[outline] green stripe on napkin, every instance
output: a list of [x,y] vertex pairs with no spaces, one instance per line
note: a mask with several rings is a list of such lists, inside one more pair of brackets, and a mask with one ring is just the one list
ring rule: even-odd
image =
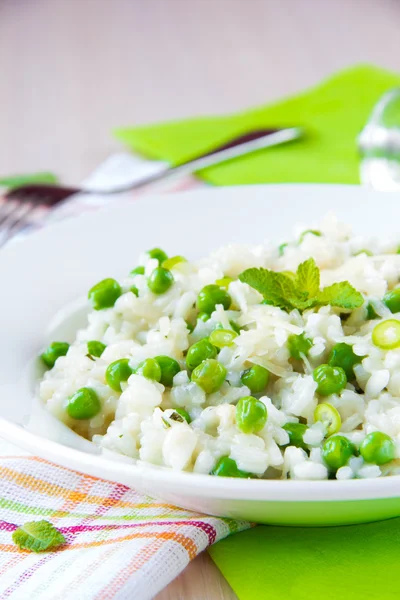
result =
[[225,539],[208,550],[212,558],[241,600],[378,600],[398,599],[400,532],[400,518],[387,521],[362,525],[324,528],[298,528],[261,526]]
[[304,126],[307,134],[304,140],[273,148],[202,171],[201,176],[207,181],[216,185],[229,185],[255,183],[298,182],[359,183],[356,137],[365,124],[374,105],[382,94],[391,88],[400,85],[400,76],[374,66],[357,66],[335,75],[313,89],[279,102],[225,117],[206,117],[134,128],[122,128],[115,131],[116,137],[133,150],[140,152],[151,158],[166,160],[176,165],[238,135],[255,129],[275,127]]

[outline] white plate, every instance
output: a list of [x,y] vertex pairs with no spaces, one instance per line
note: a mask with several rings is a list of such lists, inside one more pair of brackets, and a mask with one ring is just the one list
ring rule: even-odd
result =
[[[0,436],[54,463],[92,475],[119,482],[183,507],[207,513],[269,523],[320,525],[368,521],[400,515],[400,476],[370,480],[308,482],[228,479],[173,471],[162,468],[117,462],[34,435],[19,426],[31,411],[32,391],[32,361],[48,338],[48,326],[57,311],[84,294],[96,281],[108,276],[121,277],[131,269],[141,250],[160,245],[171,255],[181,254],[195,259],[222,245],[232,242],[258,243],[265,239],[283,241],[290,235],[293,225],[300,221],[309,227],[331,210],[354,227],[354,233],[384,235],[398,231],[400,219],[400,196],[378,193],[355,186],[313,185],[272,185],[217,189],[143,198],[130,205],[118,206],[55,225],[32,235],[23,241],[8,245],[0,254],[0,270],[2,315],[0,355]],[[51,426],[45,434],[51,436]]]

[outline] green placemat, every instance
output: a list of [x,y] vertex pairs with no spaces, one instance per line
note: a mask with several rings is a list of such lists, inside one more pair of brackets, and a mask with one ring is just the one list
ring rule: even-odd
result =
[[385,91],[400,84],[400,76],[373,66],[362,65],[340,72],[313,89],[279,102],[225,117],[207,117],[134,128],[121,128],[115,131],[116,137],[129,147],[152,158],[168,160],[173,164],[177,164],[226,141],[239,134],[261,128],[296,126],[304,126],[307,133],[302,141],[266,150],[202,171],[201,176],[210,183],[217,185],[229,185],[255,183],[292,182],[359,183],[356,137],[365,124],[375,103]]
[[399,561],[400,541],[400,518],[381,522],[361,525],[325,528],[296,528],[260,526],[223,540],[209,549],[210,555],[228,581],[240,600],[387,600],[398,599],[400,579]]

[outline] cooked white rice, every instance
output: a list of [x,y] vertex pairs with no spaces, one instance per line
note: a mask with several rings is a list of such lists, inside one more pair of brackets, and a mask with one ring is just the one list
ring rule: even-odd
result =
[[[328,402],[339,411],[341,419],[340,435],[346,436],[358,448],[368,433],[380,431],[391,436],[396,445],[396,458],[400,458],[400,348],[384,351],[372,343],[371,334],[377,323],[388,318],[400,320],[400,314],[392,314],[382,301],[383,294],[399,285],[400,276],[400,256],[397,252],[397,244],[389,240],[368,240],[352,236],[349,228],[330,216],[317,226],[322,235],[306,234],[299,244],[300,227],[294,241],[286,246],[282,255],[270,244],[251,247],[228,246],[197,262],[181,262],[172,269],[174,283],[165,294],[155,295],[148,289],[147,280],[159,262],[143,253],[137,263],[145,266],[145,273],[128,277],[120,283],[124,291],[112,308],[90,311],[86,328],[78,332],[66,355],[58,358],[53,368],[46,372],[40,384],[40,397],[49,411],[73,430],[108,451],[173,469],[209,474],[221,457],[231,457],[242,471],[262,478],[326,479],[330,476],[321,451],[327,432],[322,422],[314,422],[314,410],[319,403]],[[262,295],[235,278],[249,267],[263,267],[276,271],[293,271],[308,257],[314,258],[321,272],[321,286],[346,279],[365,297],[365,304],[343,317],[345,310],[327,306],[289,313],[277,307],[261,304]],[[231,345],[220,350],[217,360],[227,368],[226,380],[218,391],[209,395],[192,380],[185,362],[186,351],[193,343],[208,336],[218,325],[230,330],[234,320],[242,329]],[[241,374],[253,364],[264,366],[271,373],[268,386],[262,394],[253,394],[265,404],[269,416],[263,428],[255,433],[243,433],[236,423],[236,405],[240,398],[252,394],[241,382]],[[114,391],[106,384],[105,373],[109,363],[126,357],[133,370],[145,359],[161,355],[171,356],[179,362],[181,369],[170,388],[134,373],[122,385],[122,393]],[[345,341],[362,360],[354,368],[355,380],[348,383],[341,393],[323,397],[318,394],[312,371],[327,360],[332,346]],[[218,304],[208,321],[197,320],[196,298],[201,288],[224,277],[234,278],[227,288],[233,302],[229,310]],[[364,462],[362,456],[354,456],[335,473],[338,480],[400,473],[400,459],[381,466]],[[89,420],[75,420],[65,411],[70,397],[81,387],[93,388],[101,402],[101,412]],[[306,359],[298,361],[291,359],[287,343],[288,336],[304,333],[313,343]],[[284,424],[300,422],[309,426],[304,436],[304,448],[292,446]],[[87,357],[88,340],[100,340],[107,346],[100,358]],[[190,424],[172,419],[175,408],[184,408],[192,418]],[[372,302],[378,318],[366,320],[367,302]],[[187,321],[196,325],[193,332],[188,332]],[[138,297],[128,289],[133,285],[138,288]],[[368,249],[373,255],[358,251]]]

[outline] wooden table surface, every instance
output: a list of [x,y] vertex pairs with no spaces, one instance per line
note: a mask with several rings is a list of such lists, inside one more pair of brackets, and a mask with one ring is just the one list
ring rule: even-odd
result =
[[[69,183],[77,183],[107,156],[119,147],[110,135],[113,127],[202,114],[227,113],[278,98],[313,84],[336,69],[368,61],[400,72],[400,0],[0,0],[0,175],[50,169]],[[197,557],[180,577],[158,596],[156,600],[229,600],[236,597],[208,556]]]

